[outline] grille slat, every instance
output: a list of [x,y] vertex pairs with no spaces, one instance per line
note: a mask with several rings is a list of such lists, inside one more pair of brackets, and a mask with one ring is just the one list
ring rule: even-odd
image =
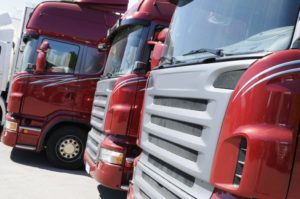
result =
[[205,111],[207,108],[208,101],[206,100],[199,99],[183,98],[174,98],[169,97],[155,96],[154,99],[154,104],[162,106],[165,106],[179,108],[190,110],[199,111]]
[[245,138],[242,138],[239,147],[238,159],[237,163],[234,177],[233,182],[233,183],[235,186],[239,186],[242,179],[242,173],[244,168],[246,156],[247,148],[247,142]]
[[[171,199],[181,199],[178,197],[173,193],[169,190],[167,189],[159,183],[155,181],[155,180],[145,173],[143,172],[142,174],[142,178],[149,184],[160,194],[166,198]],[[140,195],[147,196],[144,198],[151,199],[150,197],[141,190],[139,191],[143,194]]]
[[168,119],[163,117],[152,115],[151,118],[151,123],[152,123],[159,126],[170,129],[185,133],[191,135],[199,137],[201,137],[203,128],[201,125],[198,125],[190,123],[180,121],[171,119]]
[[149,142],[157,146],[170,152],[176,153],[178,155],[182,157],[192,161],[195,162],[197,161],[198,152],[194,150],[187,148],[178,144],[173,143],[166,140],[150,134],[149,137]]
[[157,168],[176,179],[182,183],[188,185],[186,186],[192,187],[195,181],[195,179],[194,177],[189,175],[178,169],[151,155],[150,155],[148,159],[149,163],[150,163]]

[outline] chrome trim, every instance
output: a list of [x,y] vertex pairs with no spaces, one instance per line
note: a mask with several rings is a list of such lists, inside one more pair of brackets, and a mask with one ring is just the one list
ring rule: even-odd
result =
[[20,145],[16,145],[15,148],[18,148],[32,151],[36,151],[36,147],[32,146]]
[[20,126],[19,129],[22,130],[27,130],[31,131],[40,132],[43,130],[39,128],[28,127],[22,126]]

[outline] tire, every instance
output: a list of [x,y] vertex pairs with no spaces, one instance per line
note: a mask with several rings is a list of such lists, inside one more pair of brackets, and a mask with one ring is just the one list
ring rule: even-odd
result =
[[53,131],[50,136],[47,143],[46,148],[46,152],[48,160],[52,164],[57,167],[67,169],[79,169],[83,167],[83,158],[84,152],[87,136],[87,132],[80,127],[72,126],[63,126]]

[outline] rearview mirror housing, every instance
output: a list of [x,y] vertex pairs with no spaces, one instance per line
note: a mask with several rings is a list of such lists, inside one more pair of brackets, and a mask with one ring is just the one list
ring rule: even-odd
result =
[[36,61],[35,73],[43,73],[45,71],[46,65],[46,59],[47,51],[49,48],[49,43],[46,41],[44,41],[40,46],[38,50],[37,49],[38,55]]

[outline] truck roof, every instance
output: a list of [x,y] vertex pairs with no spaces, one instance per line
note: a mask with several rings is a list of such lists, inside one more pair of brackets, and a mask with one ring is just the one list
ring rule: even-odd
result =
[[[40,35],[45,35],[55,37],[66,40],[69,40],[90,45],[96,46],[102,38],[106,37],[107,29],[110,28],[119,17],[115,12],[122,12],[127,6],[128,0],[108,1],[110,2],[104,5],[104,0],[76,0],[82,3],[58,2],[45,2],[38,5],[35,9],[27,24],[26,29],[27,32],[34,32]],[[123,2],[123,4],[115,4],[111,2],[116,2],[120,3]]]
[[169,0],[142,0],[137,3],[130,8],[125,14],[122,18],[125,19],[129,18],[142,19],[154,21],[166,22],[169,23],[175,9],[175,5],[170,3]]

